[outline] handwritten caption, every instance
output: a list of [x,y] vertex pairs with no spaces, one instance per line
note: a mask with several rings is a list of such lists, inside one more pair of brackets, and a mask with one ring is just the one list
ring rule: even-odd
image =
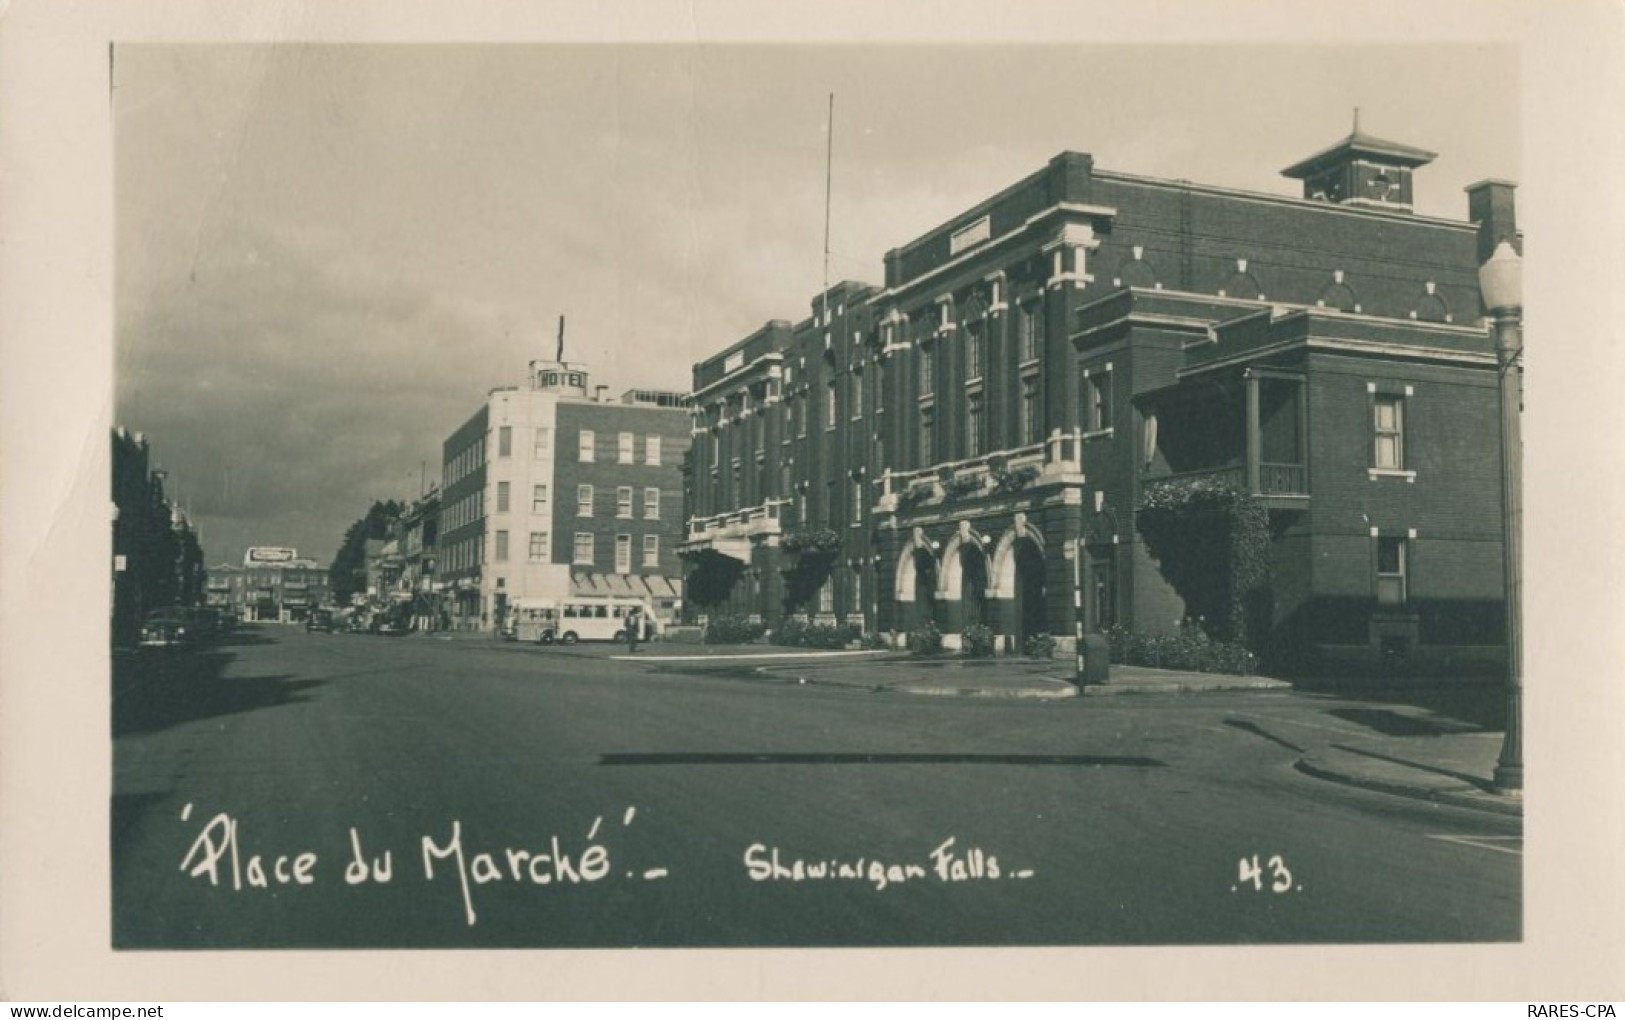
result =
[[[458,881],[466,925],[476,925],[475,890],[491,885],[589,886],[615,878],[652,882],[669,878],[670,870],[663,866],[616,870],[603,816],[598,816],[581,839],[552,834],[533,847],[502,846],[494,849],[469,849],[460,820],[453,820],[442,833],[421,835],[407,872],[421,882]],[[755,884],[849,881],[880,891],[911,883],[954,885],[1033,877],[1033,869],[1004,866],[995,855],[978,846],[960,847],[957,837],[948,837],[917,859],[884,860],[870,857],[793,857],[776,846],[755,842],[742,851],[743,877]],[[314,849],[280,853],[250,852],[245,848],[239,819],[224,811],[212,815],[197,832],[179,864],[186,877],[236,892],[315,884],[323,873],[321,857]],[[397,877],[395,852],[367,847],[358,827],[348,828],[349,853],[339,873],[347,886],[387,885]],[[630,829],[638,810],[629,806],[621,816],[620,829]],[[179,818],[189,824],[194,806],[188,803]]]

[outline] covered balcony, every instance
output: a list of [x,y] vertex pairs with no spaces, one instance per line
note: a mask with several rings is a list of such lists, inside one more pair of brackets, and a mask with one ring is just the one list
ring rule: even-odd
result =
[[752,542],[768,536],[776,536],[782,533],[781,510],[790,500],[768,500],[763,504],[707,517],[689,518],[685,539],[678,546],[679,556],[711,552],[727,556],[745,563],[750,562]]
[[1138,398],[1145,424],[1142,481],[1215,479],[1255,495],[1270,509],[1301,509],[1307,507],[1311,491],[1307,459],[1307,411],[1303,375],[1276,369],[1253,367],[1231,376],[1185,382]]
[[876,481],[880,489],[877,509],[883,512],[906,510],[918,505],[942,502],[949,497],[966,498],[1010,493],[1058,479],[1077,480],[1083,476],[1081,458],[1083,443],[1081,430],[1066,432],[1055,430],[1047,440],[1025,446],[931,466],[927,468],[899,472],[887,471]]

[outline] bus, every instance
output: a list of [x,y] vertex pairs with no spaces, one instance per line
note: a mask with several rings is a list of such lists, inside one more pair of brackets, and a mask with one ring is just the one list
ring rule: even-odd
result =
[[647,601],[631,597],[575,596],[560,600],[519,598],[510,603],[500,636],[507,640],[545,645],[555,643],[572,644],[579,640],[624,641],[624,620],[633,608],[641,610],[647,635],[658,634],[659,623]]

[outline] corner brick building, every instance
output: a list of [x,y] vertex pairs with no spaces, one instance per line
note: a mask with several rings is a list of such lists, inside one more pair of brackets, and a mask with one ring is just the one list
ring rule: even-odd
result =
[[491,629],[515,599],[561,599],[571,595],[610,595],[644,598],[665,620],[674,618],[682,601],[682,581],[675,545],[682,531],[682,463],[690,442],[685,395],[651,390],[628,390],[618,402],[605,398],[606,386],[593,389],[585,366],[557,361],[532,361],[524,386],[493,389],[484,404],[444,441],[438,528],[438,577],[452,621],[459,627]]
[[[1088,154],[1071,152],[886,256],[884,286],[845,282],[813,298],[807,319],[772,322],[694,367],[685,556],[692,614],[755,614],[771,624],[790,610],[899,637],[931,619],[953,647],[968,624],[987,624],[1007,650],[1042,632],[1070,647],[1077,612],[1092,630],[1116,624],[1156,633],[1217,608],[1167,547],[1157,556],[1143,528],[1149,508],[1215,485],[1248,495],[1268,512],[1267,581],[1246,596],[1248,639],[1272,661],[1331,669],[1402,659],[1430,666],[1472,666],[1500,655],[1502,606],[1496,362],[1475,271],[1502,239],[1519,246],[1512,183],[1490,180],[1468,187],[1465,222],[1415,214],[1411,179],[1434,154],[1358,132],[1282,172],[1303,184],[1300,196],[1262,194],[1100,170]],[[786,588],[789,568],[830,543],[811,594]]]

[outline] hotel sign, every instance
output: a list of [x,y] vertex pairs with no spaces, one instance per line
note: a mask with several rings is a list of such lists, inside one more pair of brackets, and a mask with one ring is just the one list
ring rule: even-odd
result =
[[288,564],[297,558],[296,549],[279,547],[249,547],[245,554],[244,567],[271,564]]

